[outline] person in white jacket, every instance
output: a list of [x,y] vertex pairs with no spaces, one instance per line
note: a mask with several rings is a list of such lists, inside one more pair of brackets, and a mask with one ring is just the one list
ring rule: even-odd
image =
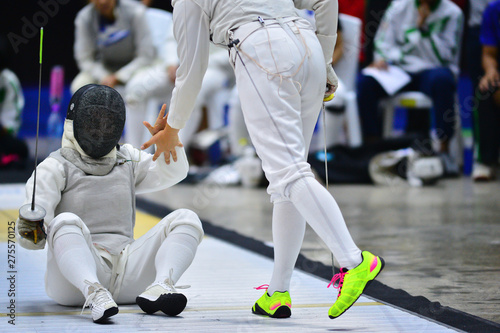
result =
[[79,11],[75,20],[75,31],[74,56],[80,72],[74,79],[71,85],[72,93],[86,84],[97,83],[113,87],[120,85],[126,85],[135,75],[139,75],[140,71],[151,64],[155,57],[155,53],[150,30],[145,17],[146,7],[137,1],[131,0],[91,0],[89,4]]
[[[176,157],[175,147],[179,144],[178,132],[189,119],[207,67],[210,42],[230,50],[229,58],[233,66],[245,121],[251,138],[269,183],[267,190],[273,203],[272,223],[275,258],[273,275],[267,290],[252,307],[252,313],[273,317],[289,317],[291,313],[290,280],[303,239],[307,221],[334,254],[342,268],[338,275],[340,292],[337,300],[329,310],[329,318],[336,318],[346,311],[359,297],[369,281],[374,279],[382,269],[384,260],[366,251],[361,251],[354,243],[335,199],[315,178],[306,159],[312,135],[325,95],[330,96],[337,87],[337,78],[331,64],[336,38],[338,15],[338,0],[173,0],[173,22],[180,63],[169,111],[167,126],[142,146],[143,150],[153,144],[158,145],[154,160],[163,153],[167,162]],[[297,15],[296,8],[315,10],[316,29]]]
[[[167,165],[163,159],[153,161],[152,155],[134,148],[130,144],[117,145],[125,120],[125,106],[120,94],[113,89],[102,85],[85,85],[74,94],[69,105],[62,140],[62,148],[52,153],[37,167],[35,204],[46,212],[43,224],[24,217],[22,207],[16,225],[16,236],[19,244],[28,249],[36,250],[48,247],[48,255],[45,285],[47,295],[62,306],[90,306],[93,322],[103,322],[118,312],[118,304],[128,304],[136,302],[147,314],[161,311],[173,317],[185,309],[187,298],[176,291],[175,284],[191,263],[203,234],[202,224],[195,213],[186,209],[178,209],[163,218],[159,223],[135,241],[133,235],[135,221],[135,194],[163,190],[172,186],[187,176],[188,164],[184,149],[180,146],[176,146],[177,160]],[[147,124],[152,134],[164,126],[165,107],[163,107],[154,126]],[[33,193],[34,175],[26,183],[26,204],[30,206]]]
[[[385,14],[376,34],[374,42],[375,46],[374,61],[370,66],[386,72],[390,65],[398,67],[410,75],[410,82],[400,89],[400,91],[421,91],[432,99],[436,133],[439,143],[439,152],[443,159],[447,175],[458,175],[458,167],[451,159],[449,155],[450,141],[454,134],[455,124],[455,101],[459,68],[459,62],[463,25],[463,15],[461,9],[450,0],[401,0],[392,2]],[[381,139],[382,133],[382,118],[378,110],[380,101],[389,95],[372,76],[362,75],[358,81],[358,87],[357,96],[363,134],[366,141],[375,141]]]

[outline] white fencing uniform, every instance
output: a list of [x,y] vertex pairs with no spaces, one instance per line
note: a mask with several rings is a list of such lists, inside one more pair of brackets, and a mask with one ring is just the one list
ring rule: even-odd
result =
[[115,73],[118,80],[125,84],[142,69],[150,65],[154,58],[155,54],[150,32],[145,17],[146,7],[134,0],[120,0],[115,9],[115,21],[104,27],[100,25],[99,15],[93,4],[88,4],[78,14],[75,20],[75,34],[74,57],[81,72],[76,76],[71,85],[72,93],[86,84],[97,83],[110,74]]
[[[273,213],[273,236],[275,256],[274,272],[268,291],[269,295],[278,290],[283,291],[288,290],[291,275],[304,235],[306,220],[332,251],[342,267],[353,268],[361,262],[361,252],[353,242],[337,205],[330,193],[317,182],[306,159],[310,140],[320,111],[327,80],[326,67],[330,66],[336,39],[338,4],[336,0],[174,0],[173,22],[180,63],[167,122],[173,128],[183,128],[193,109],[195,96],[199,92],[203,76],[207,67],[209,42],[226,47],[232,40],[239,39],[238,49],[244,65],[232,47],[230,57],[233,64],[245,122],[269,183],[268,191],[274,204]],[[296,8],[315,10],[316,32],[306,20],[297,16]]]
[[[45,281],[47,294],[57,302],[64,305],[82,305],[85,299],[81,291],[65,278],[55,258],[54,243],[58,238],[66,234],[78,234],[83,236],[94,258],[97,276],[100,283],[112,293],[114,299],[119,303],[131,303],[156,278],[155,257],[162,242],[177,228],[201,242],[203,231],[199,217],[191,211],[184,209],[177,210],[162,219],[158,224],[137,240],[133,239],[133,230],[135,222],[135,194],[155,191],[167,188],[182,180],[187,175],[188,163],[183,148],[178,148],[178,161],[167,165],[162,159],[152,162],[152,155],[141,151],[126,143],[116,154],[116,163],[109,173],[99,176],[88,174],[61,155],[61,150],[54,152],[37,167],[36,201],[46,210],[45,224],[47,231],[48,261]],[[26,183],[26,204],[31,201],[33,185],[33,176]],[[63,138],[63,149],[67,149],[67,142]],[[19,242],[22,246],[26,240],[20,239]],[[65,123],[65,135],[68,128]]]

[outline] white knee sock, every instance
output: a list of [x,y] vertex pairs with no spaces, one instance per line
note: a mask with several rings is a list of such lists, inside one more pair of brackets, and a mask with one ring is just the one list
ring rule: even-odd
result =
[[[162,282],[170,278],[174,285],[191,264],[194,258],[198,244],[198,240],[188,232],[183,232],[183,228],[192,228],[188,226],[178,226],[171,231],[161,245],[155,257],[156,277],[154,283]],[[172,277],[170,277],[170,272],[172,269]]]
[[274,248],[274,266],[273,273],[267,294],[271,295],[276,291],[288,291],[290,288],[290,282],[294,267],[301,248],[305,232],[306,222],[302,216],[295,208],[290,201],[274,203],[273,209],[272,228]]
[[[85,298],[88,293],[88,285],[83,281],[95,282],[100,283],[97,277],[95,260],[87,243],[85,240],[80,228],[74,226],[74,233],[65,233],[59,236],[56,235],[55,239],[53,241],[54,255],[60,271],[67,280],[82,292]],[[65,227],[69,228],[73,227]]]
[[311,177],[303,177],[291,184],[289,188],[289,196],[294,205],[301,214],[313,229],[329,248],[337,259],[341,267],[352,269],[361,263],[361,252],[354,242],[348,230],[341,212],[334,198],[321,184]]

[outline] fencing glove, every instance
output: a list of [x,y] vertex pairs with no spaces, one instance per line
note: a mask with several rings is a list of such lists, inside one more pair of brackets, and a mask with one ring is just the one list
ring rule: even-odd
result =
[[16,222],[15,231],[19,244],[25,248],[34,250],[39,249],[43,249],[45,245],[47,236],[45,231],[44,222],[43,220],[39,221],[29,221],[19,217]]
[[337,90],[338,86],[338,78],[331,64],[327,64],[326,68],[327,72],[327,81],[325,94],[324,99],[325,102],[330,100],[333,99],[335,91]]

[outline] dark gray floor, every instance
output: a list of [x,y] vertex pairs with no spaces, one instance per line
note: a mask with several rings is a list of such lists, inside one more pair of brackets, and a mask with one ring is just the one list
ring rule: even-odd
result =
[[[369,250],[384,257],[387,264],[378,281],[393,288],[402,289],[415,296],[420,295],[455,309],[489,320],[500,323],[500,202],[499,181],[488,183],[474,183],[468,178],[442,180],[436,186],[422,188],[398,187],[379,187],[368,185],[331,185],[330,190],[339,203],[354,239],[360,248]],[[213,224],[265,242],[271,242],[271,205],[265,190],[213,185],[188,185],[180,184],[172,189],[142,197],[171,208],[190,208],[197,212],[201,218]],[[331,265],[332,259],[325,246],[312,230],[308,229],[301,253],[310,259]]]

